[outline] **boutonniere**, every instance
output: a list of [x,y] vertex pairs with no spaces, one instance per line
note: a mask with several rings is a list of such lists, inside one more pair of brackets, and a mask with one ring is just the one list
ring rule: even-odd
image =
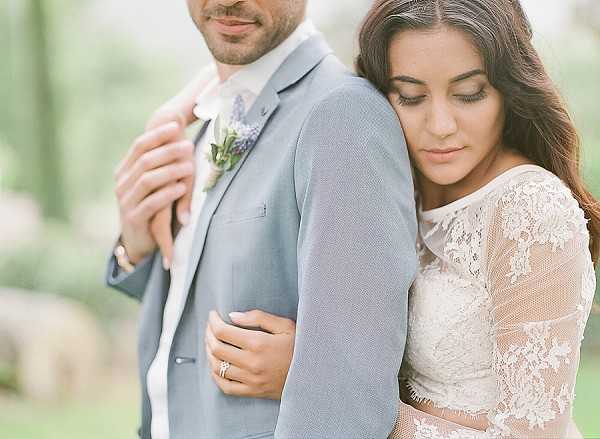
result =
[[204,185],[203,191],[207,191],[214,187],[219,179],[224,173],[233,169],[246,152],[254,146],[259,134],[259,128],[257,124],[251,125],[247,125],[245,117],[245,106],[242,98],[239,95],[235,98],[230,122],[228,126],[223,126],[219,115],[214,124],[215,143],[211,143],[209,152],[207,150],[207,157],[210,164],[210,170]]

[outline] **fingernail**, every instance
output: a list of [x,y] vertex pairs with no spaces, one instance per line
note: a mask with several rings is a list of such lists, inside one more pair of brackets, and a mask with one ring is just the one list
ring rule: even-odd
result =
[[189,212],[185,211],[187,212],[182,212],[180,215],[180,221],[182,225],[186,226],[189,224],[190,220],[190,216]]
[[240,320],[244,319],[246,315],[244,313],[238,312],[233,312],[229,313],[229,318],[230,316],[231,320]]
[[168,271],[170,267],[170,263],[167,257],[165,257],[167,256],[163,257],[163,268]]

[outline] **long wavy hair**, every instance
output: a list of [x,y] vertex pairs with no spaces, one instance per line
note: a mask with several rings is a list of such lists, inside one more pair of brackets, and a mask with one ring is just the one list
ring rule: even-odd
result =
[[456,27],[469,35],[481,54],[489,81],[502,94],[505,104],[505,124],[503,134],[504,144],[519,151],[530,160],[558,176],[570,189],[589,220],[587,226],[590,233],[590,249],[593,261],[597,264],[600,251],[600,204],[586,188],[580,170],[580,139],[564,103],[532,44],[532,28],[518,0],[376,0],[362,23],[359,34],[359,54],[356,60],[357,73],[371,82],[386,96],[390,88],[390,69],[388,51],[391,38],[404,29],[428,29],[444,26]]

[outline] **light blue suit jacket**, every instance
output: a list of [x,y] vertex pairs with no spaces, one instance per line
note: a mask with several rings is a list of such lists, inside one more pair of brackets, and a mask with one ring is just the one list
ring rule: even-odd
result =
[[[196,230],[186,283],[187,300],[173,343],[168,370],[168,397],[171,438],[241,439],[276,438],[318,438],[345,439],[385,438],[395,425],[398,396],[397,376],[404,350],[407,320],[407,293],[416,269],[415,245],[416,223],[410,165],[401,127],[389,103],[368,82],[352,75],[335,57],[320,35],[306,41],[278,68],[249,112],[249,123],[258,123],[262,132],[256,145],[232,171],[225,173],[206,198]],[[212,380],[203,345],[207,314],[214,308],[225,318],[229,312],[260,309],[298,321],[294,356],[281,401],[225,396]],[[161,255],[156,252],[142,261],[130,275],[119,271],[112,256],[108,265],[106,283],[142,301],[139,335],[139,367],[142,389],[142,438],[149,439],[151,414],[145,378],[158,346],[170,276],[161,268]]]

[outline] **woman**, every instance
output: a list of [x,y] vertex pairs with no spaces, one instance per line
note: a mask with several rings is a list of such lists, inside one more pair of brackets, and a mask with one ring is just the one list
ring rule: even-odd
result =
[[[578,435],[571,419],[579,350],[595,289],[594,265],[600,250],[600,206],[584,187],[579,171],[579,140],[569,116],[531,43],[531,30],[518,0],[378,0],[362,24],[357,70],[387,96],[404,130],[415,173],[419,207],[419,272],[410,293],[408,339],[400,379],[404,387],[393,438],[573,437]],[[257,311],[230,315],[238,326],[261,327],[265,332],[247,330],[243,345],[254,349],[238,349],[232,358],[231,327],[212,313],[206,336],[206,347],[217,384],[229,395],[279,398],[293,353],[294,322]]]

